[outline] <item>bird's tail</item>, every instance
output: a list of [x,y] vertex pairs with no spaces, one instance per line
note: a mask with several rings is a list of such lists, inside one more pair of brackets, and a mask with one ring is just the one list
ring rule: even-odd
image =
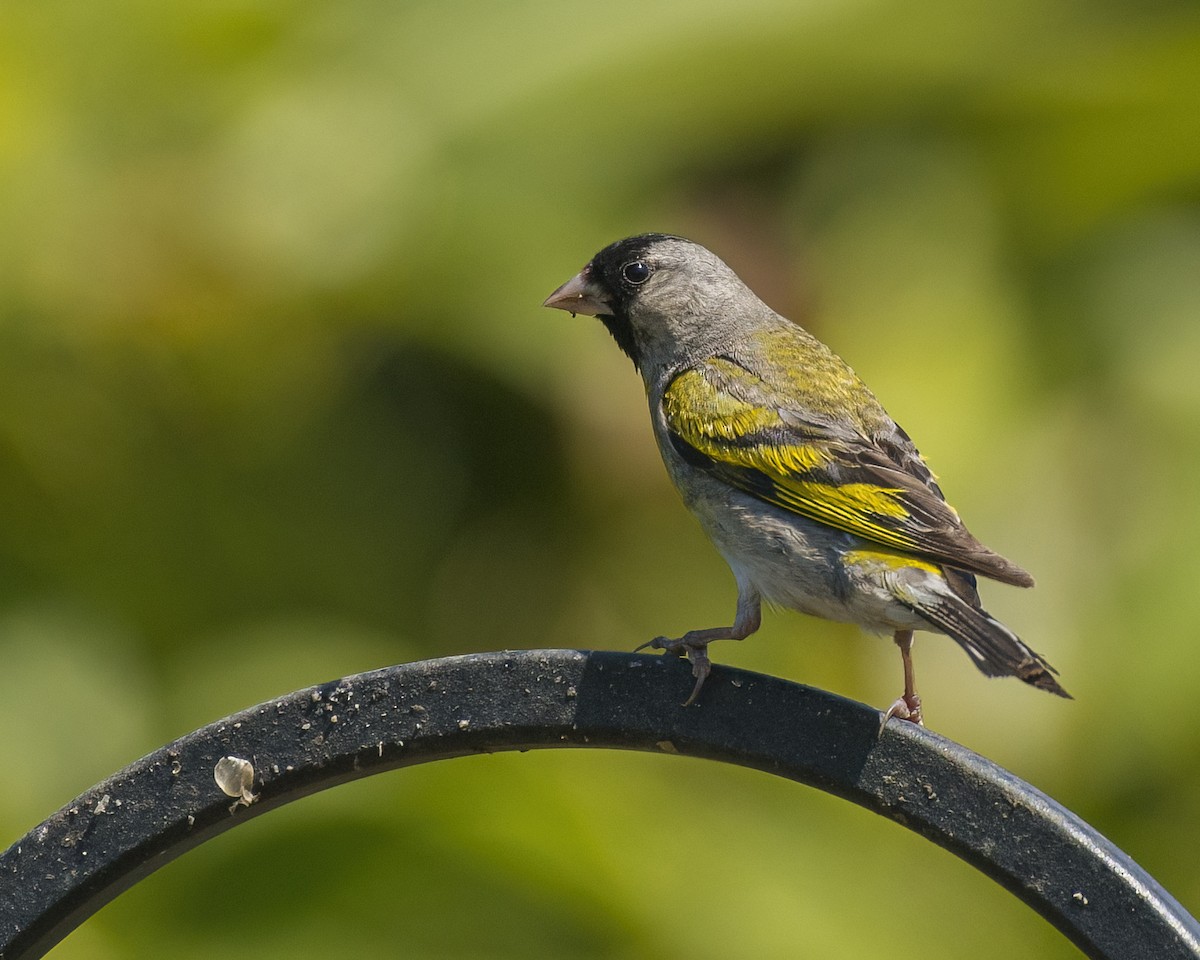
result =
[[927,594],[915,597],[912,593],[898,598],[932,625],[952,638],[964,649],[983,673],[988,676],[1014,676],[1033,686],[1065,698],[1072,698],[1055,678],[1056,670],[1040,655],[1027,646],[1017,635],[982,609],[950,593]]

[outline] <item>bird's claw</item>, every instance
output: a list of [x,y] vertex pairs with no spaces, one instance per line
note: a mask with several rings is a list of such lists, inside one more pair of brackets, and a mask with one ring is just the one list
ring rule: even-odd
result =
[[694,703],[711,671],[711,662],[707,653],[708,641],[690,640],[686,637],[670,638],[659,636],[636,647],[634,653],[649,648],[679,657],[685,657],[691,662],[693,675],[696,679],[692,692],[682,704],[685,708]]
[[880,725],[880,735],[888,722],[893,717],[913,723],[924,727],[920,698],[916,693],[904,695],[896,700],[883,715]]
[[634,652],[639,652],[645,649],[660,650],[681,657],[687,656],[689,651],[685,638],[675,639],[659,636],[643,643],[634,648]]

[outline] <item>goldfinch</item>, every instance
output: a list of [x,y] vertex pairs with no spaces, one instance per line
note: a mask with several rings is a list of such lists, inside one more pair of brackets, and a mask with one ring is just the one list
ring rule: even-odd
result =
[[976,575],[1023,587],[1035,582],[1023,569],[979,543],[949,504],[915,446],[848,365],[817,339],[764,304],[721,259],[699,244],[675,236],[648,233],[611,244],[546,299],[545,306],[599,318],[643,378],[655,437],[669,476],[734,575],[739,593],[733,625],[692,630],[676,638],[658,637],[642,645],[690,658],[695,683],[685,705],[694,702],[711,670],[707,644],[720,639],[743,640],[760,627],[762,602],[892,635],[904,663],[904,693],[884,712],[880,729],[891,717],[923,722],[911,659],[913,631],[924,630],[950,635],[986,676],[1014,676],[1042,690],[1069,698],[1048,662],[983,609],[976,587]]

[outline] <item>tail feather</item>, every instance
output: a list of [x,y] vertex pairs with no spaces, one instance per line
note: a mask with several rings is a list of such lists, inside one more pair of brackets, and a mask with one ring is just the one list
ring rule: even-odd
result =
[[917,598],[910,595],[900,599],[911,609],[959,643],[986,676],[1014,676],[1033,686],[1065,698],[1072,698],[1055,678],[1056,670],[1040,655],[1030,648],[1014,633],[979,607],[972,606],[953,594]]

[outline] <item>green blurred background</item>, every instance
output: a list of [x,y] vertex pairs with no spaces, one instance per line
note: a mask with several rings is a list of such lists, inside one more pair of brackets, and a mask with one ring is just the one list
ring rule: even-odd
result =
[[[1200,11],[1192,2],[1104,0],[573,3],[13,0],[0,5],[0,671],[0,847],[116,768],[199,725],[291,689],[399,661],[510,647],[630,648],[648,637],[729,620],[733,580],[670,489],[652,443],[639,381],[597,322],[540,309],[540,301],[608,241],[650,228],[691,235],[721,254],[771,303],[843,353],[912,434],[977,535],[1036,574],[1035,592],[985,585],[985,602],[1058,666],[1075,703],[981,676],[948,640],[923,639],[917,656],[930,724],[1048,791],[1124,847],[1190,909],[1200,910],[1200,664],[1194,635],[1200,615]],[[331,943],[359,957],[854,958],[898,950],[934,957],[1079,956],[1047,924],[951,855],[842,801],[755,773],[677,758],[576,752],[480,757],[375,778],[307,799],[202,846],[133,889],[68,938],[57,958],[291,956]],[[748,643],[713,648],[719,660],[808,682],[881,706],[898,694],[901,670],[892,644],[850,628],[779,613]]]

